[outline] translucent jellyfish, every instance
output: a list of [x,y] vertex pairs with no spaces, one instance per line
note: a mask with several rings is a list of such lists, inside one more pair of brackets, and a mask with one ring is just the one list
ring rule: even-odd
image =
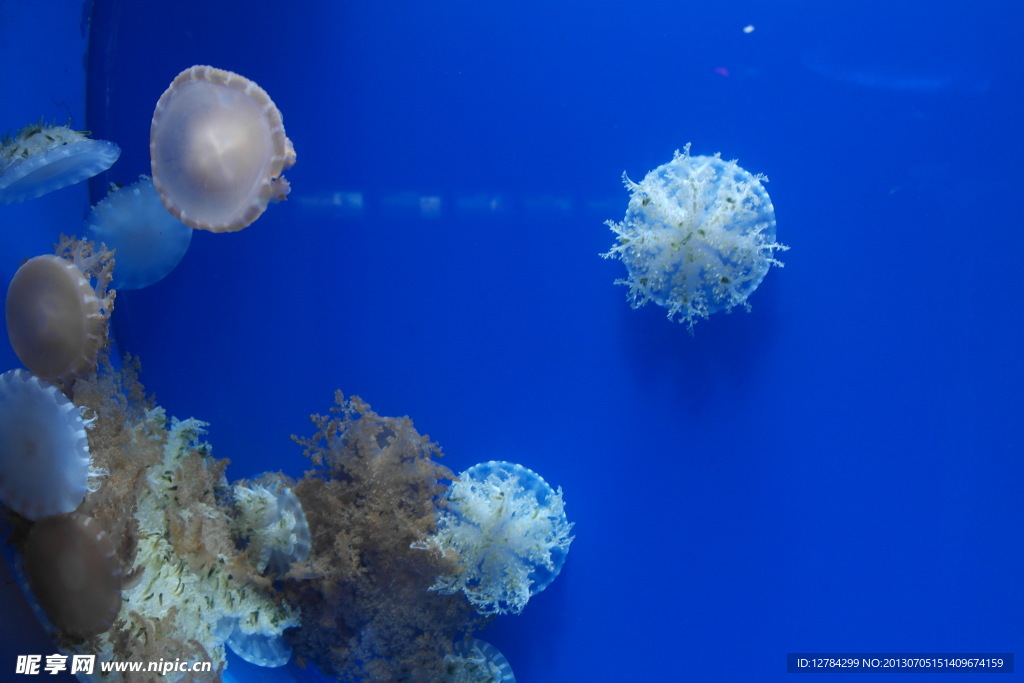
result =
[[445,656],[443,663],[443,683],[515,683],[515,675],[507,659],[494,645],[478,639],[469,638],[455,643],[452,654]]
[[292,562],[306,560],[309,555],[311,543],[310,529],[300,501],[291,489],[278,482],[270,481],[249,486],[238,484],[233,488],[240,515],[237,526],[238,533],[247,539],[250,554],[255,558],[257,571],[261,573],[268,571],[279,574],[286,573]]
[[563,566],[572,538],[569,534],[573,525],[566,520],[561,488],[556,492],[535,472],[521,465],[502,461],[491,461],[474,466],[459,475],[460,481],[452,483],[447,496],[448,509],[441,512],[436,533],[413,547],[456,552],[460,558],[460,573],[439,577],[430,589],[449,594],[462,590],[480,614],[520,613],[531,597],[550,585]]
[[107,340],[107,321],[113,306],[115,290],[107,291],[113,265],[111,254],[105,250],[93,251],[92,242],[83,242],[62,236],[58,251],[65,256],[47,255],[34,257],[23,264],[12,279],[6,296],[6,323],[11,344],[18,357],[34,375],[68,384],[76,377],[83,376],[95,369],[98,355]]
[[179,74],[159,99],[152,119],[150,147],[153,182],[165,207],[188,226],[214,232],[235,231],[250,225],[265,211],[268,201],[282,201],[291,189],[281,173],[295,163],[295,151],[284,130],[282,116],[266,92],[255,83],[237,74],[208,66],[194,66]]
[[233,617],[224,617],[217,624],[216,633],[219,637],[223,637],[226,644],[234,653],[249,663],[266,668],[274,668],[284,666],[290,660],[292,653],[292,648],[283,638],[280,634],[268,634],[257,631],[246,633],[242,627],[240,619]]
[[113,274],[113,285],[119,289],[138,289],[150,286],[161,280],[175,268],[187,252],[193,231],[169,213],[163,206],[150,178],[142,177],[138,182],[115,190],[93,207],[86,222],[87,230],[95,241],[116,252],[117,267]]
[[75,131],[66,126],[46,126],[41,123],[24,127],[12,138],[5,138],[0,145],[0,205],[23,202],[87,179],[108,169],[120,156],[120,148],[112,142],[89,139],[86,133]]
[[29,532],[24,550],[25,573],[34,596],[51,622],[66,635],[78,638],[85,638],[105,632],[112,626],[121,608],[122,569],[113,543],[108,535],[93,518],[83,515],[74,514],[50,517],[34,524]]
[[85,423],[78,408],[55,386],[38,378],[23,370],[12,370],[0,375],[0,500],[11,509],[30,520],[72,512],[80,505],[87,491],[93,489],[89,478],[104,474],[92,468]]
[[651,302],[668,309],[668,318],[686,323],[691,331],[696,321],[718,311],[728,311],[737,305],[749,309],[748,299],[772,266],[783,266],[772,254],[787,247],[775,242],[776,224],[773,205],[761,182],[768,180],[762,175],[752,175],[732,161],[724,161],[718,156],[690,156],[688,144],[682,152],[676,151],[673,160],[649,172],[639,184],[623,176],[631,196],[624,221],[606,223],[618,236],[618,243],[602,256],[622,260],[629,276],[615,282],[629,287],[628,298],[634,309]]

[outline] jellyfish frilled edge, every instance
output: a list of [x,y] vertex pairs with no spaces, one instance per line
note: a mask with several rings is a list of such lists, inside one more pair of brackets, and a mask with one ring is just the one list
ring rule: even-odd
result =
[[750,309],[747,300],[763,280],[770,267],[783,265],[773,254],[789,248],[777,242],[774,207],[763,185],[767,178],[747,172],[733,161],[723,161],[720,156],[690,156],[688,145],[669,162],[649,172],[639,184],[624,176],[624,183],[631,196],[625,217],[622,222],[607,221],[618,241],[603,257],[620,259],[627,268],[628,276],[615,282],[629,287],[628,298],[634,309],[652,302],[667,309],[668,318],[686,323],[691,331],[696,321],[718,311],[729,311],[738,305]]

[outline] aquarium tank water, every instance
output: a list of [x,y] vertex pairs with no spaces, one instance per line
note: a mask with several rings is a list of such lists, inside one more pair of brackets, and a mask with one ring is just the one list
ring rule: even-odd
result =
[[708,681],[875,680],[978,680],[1022,666],[1024,482],[1022,261],[1024,233],[1015,203],[1024,180],[1024,51],[1018,34],[1024,7],[1005,0],[882,3],[436,2],[0,0],[0,275],[5,288],[0,371],[0,680],[303,682],[344,681]]

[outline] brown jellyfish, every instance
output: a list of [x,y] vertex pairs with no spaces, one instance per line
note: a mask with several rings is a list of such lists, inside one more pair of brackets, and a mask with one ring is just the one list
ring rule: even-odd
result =
[[77,638],[85,638],[105,632],[111,627],[121,607],[122,570],[112,540],[93,518],[84,515],[72,514],[46,518],[34,524],[28,535],[23,553],[26,576],[34,596],[51,622],[66,635]]
[[30,259],[19,268],[9,286],[6,301],[6,321],[11,345],[21,361],[36,376],[61,382],[67,388],[73,379],[90,373],[95,369],[98,355],[107,340],[107,319],[112,309],[115,291],[106,289],[111,277],[113,262],[110,252],[104,249],[94,252],[92,243],[79,241],[62,236],[57,252],[65,256],[45,255]]
[[150,143],[152,179],[164,205],[171,214],[190,227],[216,232],[237,231],[250,225],[265,211],[268,201],[282,201],[291,189],[281,172],[294,164],[296,157],[291,141],[286,137],[281,114],[266,92],[255,83],[237,74],[208,66],[193,66],[179,74],[159,99],[152,119]]

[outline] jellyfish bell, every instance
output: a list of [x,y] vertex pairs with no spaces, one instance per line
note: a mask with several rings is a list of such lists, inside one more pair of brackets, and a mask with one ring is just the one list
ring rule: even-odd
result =
[[307,560],[311,547],[311,534],[308,522],[301,503],[291,487],[283,480],[273,475],[265,475],[256,483],[238,483],[233,489],[239,515],[236,526],[239,535],[244,538],[257,571],[262,574],[269,572],[281,575],[285,574],[293,563]]
[[456,574],[439,576],[431,588],[446,595],[462,591],[478,613],[485,614],[521,613],[531,597],[544,590],[562,570],[572,538],[570,534],[573,524],[566,519],[561,488],[555,490],[538,474],[525,466],[505,461],[490,461],[476,465],[461,473],[449,489],[445,509],[440,513],[436,533],[414,543],[412,548],[433,550],[444,554],[454,550],[460,559],[460,569]]
[[[533,516],[534,511],[539,511],[534,519],[545,519],[546,523],[535,534],[546,539],[546,553],[525,563],[530,565],[528,575],[530,595],[535,595],[549,586],[558,575],[564,565],[571,539],[567,534],[573,525],[566,520],[560,488],[557,493],[538,473],[522,465],[505,461],[488,461],[473,466],[459,475],[468,488],[485,491],[491,486],[493,490],[510,491],[511,497],[524,501]],[[487,522],[497,527],[516,528],[516,534],[523,530],[514,512],[506,518],[506,508],[499,506]]]
[[19,358],[33,373],[46,378],[56,378],[68,374],[86,374],[92,366],[95,356],[102,344],[98,304],[86,277],[77,266],[54,255],[42,255],[30,259],[19,268],[9,286],[6,309],[7,324],[11,344]]
[[68,254],[66,259],[56,255],[41,255],[28,260],[16,272],[9,286],[6,299],[6,320],[10,343],[21,362],[35,375],[67,384],[72,378],[84,376],[96,368],[98,354],[107,341],[107,320],[113,305],[115,291],[105,289],[111,278],[112,262],[110,253],[103,249],[94,252],[92,244],[63,237],[58,251]]
[[728,311],[737,305],[750,309],[746,299],[757,289],[771,266],[783,266],[773,253],[789,248],[777,242],[774,207],[763,185],[765,176],[751,174],[733,161],[722,160],[720,156],[690,156],[688,145],[669,162],[649,172],[639,184],[624,176],[624,182],[631,195],[625,218],[621,222],[607,221],[618,241],[603,257],[620,259],[627,268],[628,277],[615,282],[629,287],[628,298],[634,309],[651,302],[668,310],[668,317],[686,323],[692,332],[695,321],[718,311]]
[[189,227],[215,232],[236,231],[251,225],[264,211],[269,201],[282,201],[291,189],[281,172],[294,164],[296,157],[292,142],[286,137],[281,114],[267,93],[255,83],[237,74],[208,66],[193,66],[179,74],[160,98],[155,109],[151,126],[150,149],[153,182],[166,209]]
[[76,638],[85,638],[106,632],[113,624],[121,608],[122,571],[113,541],[94,519],[85,515],[71,514],[46,518],[34,524],[27,537],[24,552],[25,573],[34,596],[50,621],[66,635]]
[[113,274],[113,285],[119,289],[141,289],[160,281],[175,268],[187,252],[193,230],[166,211],[150,178],[142,177],[137,183],[115,190],[93,208],[86,222],[91,237],[117,253],[117,266]]
[[0,148],[0,204],[12,204],[26,201],[85,180],[110,168],[120,155],[120,148],[113,142],[91,139],[84,133],[73,130],[66,126],[46,126],[40,123],[24,127],[12,138],[5,138]]
[[72,512],[81,504],[90,485],[90,477],[101,473],[92,469],[85,423],[78,408],[54,385],[44,381],[23,370],[12,370],[0,375],[0,500],[12,510],[29,519],[35,519]]
[[217,628],[225,631],[230,625],[231,631],[226,637],[225,643],[236,655],[248,662],[257,666],[268,668],[277,668],[286,665],[292,657],[292,647],[284,639],[281,634],[266,634],[258,632],[246,633],[237,618],[222,619]]
[[443,662],[443,683],[478,683],[484,681],[492,683],[515,683],[516,679],[508,659],[493,645],[483,640],[468,637],[455,643],[451,654],[445,656]]

